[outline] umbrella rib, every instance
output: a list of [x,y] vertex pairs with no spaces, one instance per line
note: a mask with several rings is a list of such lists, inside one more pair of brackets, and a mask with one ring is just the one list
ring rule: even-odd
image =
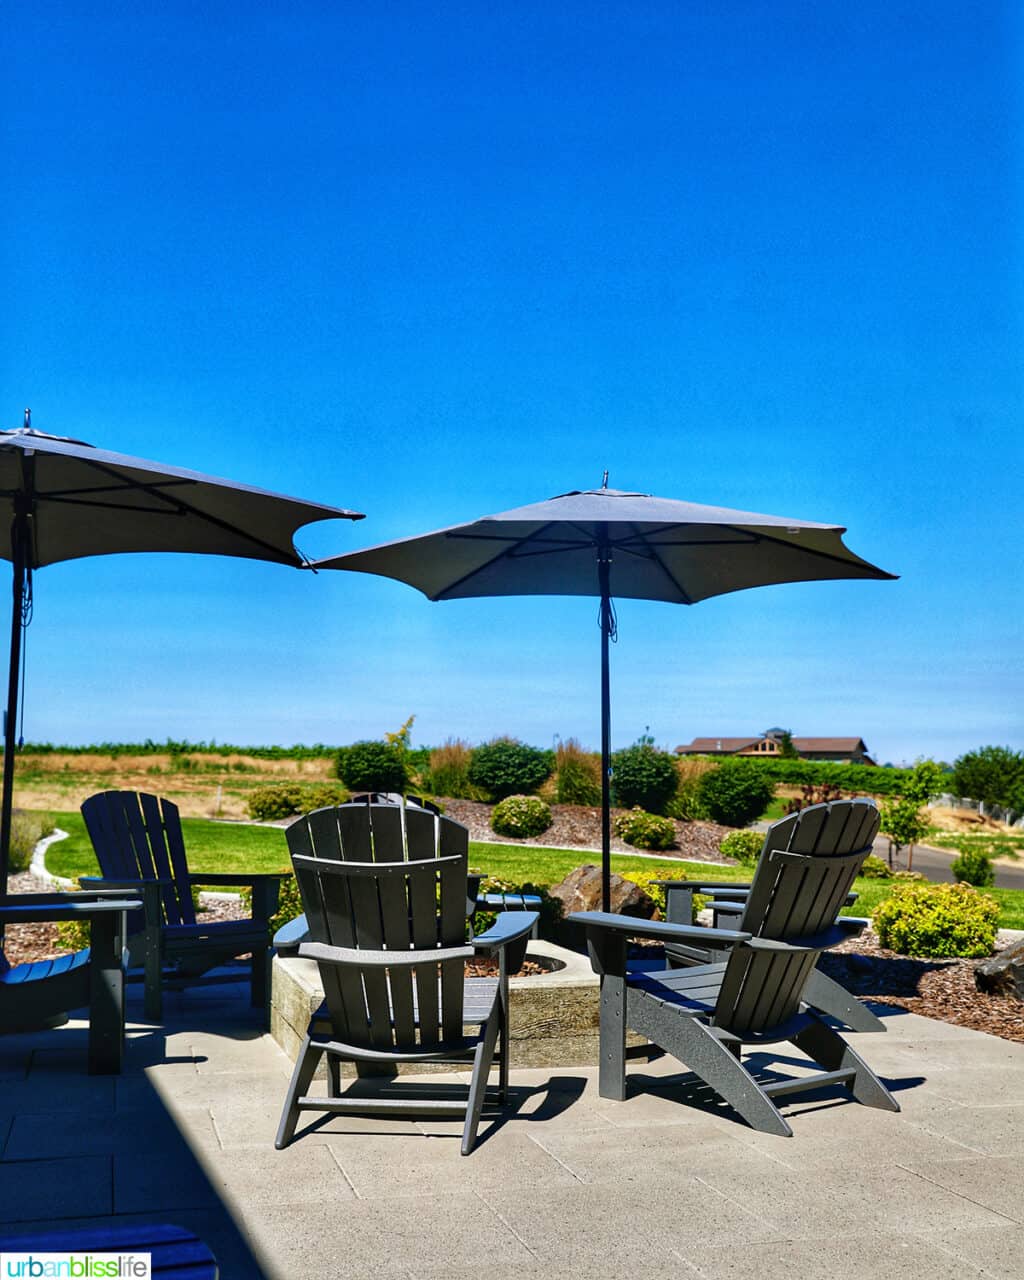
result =
[[[189,514],[185,507],[160,508],[138,505],[126,502],[102,501],[61,496],[55,497],[49,494],[41,494],[38,498],[61,505],[77,506],[100,510],[108,510],[139,513],[156,516],[180,517]],[[95,492],[109,492],[109,490],[98,490]]]
[[793,543],[772,535],[759,533],[753,535],[755,542],[768,542],[797,552],[804,555],[813,556],[836,563],[850,566],[855,565],[859,562],[886,578],[894,579],[899,575],[893,575],[881,570],[849,552],[849,559],[828,551]]
[[[136,484],[123,482],[118,484],[100,485],[63,490],[59,489],[37,493],[37,497],[44,497],[49,500],[60,501],[73,501],[79,498],[86,502],[89,495],[133,491],[140,487]],[[173,488],[195,485],[197,481],[189,479],[170,480],[153,482],[146,487],[153,492]]]
[[550,521],[522,539],[513,536],[467,534],[457,531],[445,531],[446,538],[491,541],[502,541],[508,544],[499,552],[471,570],[455,581],[447,583],[444,588],[438,595],[428,597],[432,599],[442,599],[471,579],[504,558],[510,558],[516,545],[536,539],[550,526]]
[[[179,514],[191,514],[214,526],[240,537],[265,550],[272,552],[274,557],[280,560],[283,553],[280,548],[233,524],[179,499],[172,499],[159,491],[155,484],[136,483],[134,487],[140,492],[148,494],[180,508]],[[87,465],[107,476],[125,483],[125,487],[131,487],[131,483],[115,471],[88,458]],[[292,552],[299,565],[308,563],[292,544]],[[182,480],[183,484],[198,484],[198,481]],[[162,514],[155,511],[151,514]]]
[[[654,545],[644,540],[643,545],[648,551],[650,559],[660,568],[668,580],[680,595],[682,602],[688,605],[692,605],[694,601],[682,584],[671,571],[657,551]],[[630,548],[623,548],[634,554]]]

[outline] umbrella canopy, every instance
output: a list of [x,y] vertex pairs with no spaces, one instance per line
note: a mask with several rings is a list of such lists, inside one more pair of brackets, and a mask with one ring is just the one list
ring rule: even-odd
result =
[[32,430],[27,412],[25,428],[0,432],[0,520],[10,525],[10,541],[0,540],[0,555],[13,562],[13,606],[0,833],[0,892],[6,892],[23,611],[33,568],[80,557],[123,552],[176,551],[244,557],[302,567],[308,563],[293,546],[293,534],[303,524],[330,518],[361,519],[361,513],[293,499],[242,484],[98,449],[82,442]]
[[602,669],[602,853],[606,911],[610,870],[610,707],[607,645],[615,626],[611,597],[654,599],[686,604],[750,587],[799,581],[848,578],[889,579],[895,576],[858,557],[842,543],[843,527],[685,502],[604,488],[577,491],[445,529],[318,561],[316,567],[368,572],[407,582],[434,600],[503,595],[591,595],[601,597]]

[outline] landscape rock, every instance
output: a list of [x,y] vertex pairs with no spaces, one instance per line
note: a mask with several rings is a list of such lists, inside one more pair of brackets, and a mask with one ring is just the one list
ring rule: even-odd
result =
[[1024,939],[996,953],[976,967],[975,974],[975,982],[978,989],[987,994],[1011,997],[1024,1001]]
[[[602,911],[602,880],[600,868],[592,864],[586,864],[575,869],[559,884],[550,889],[550,896],[559,899],[563,904],[565,916],[578,911]],[[653,917],[657,909],[655,902],[635,884],[613,873],[610,878],[610,904],[613,912],[637,918],[648,919]]]

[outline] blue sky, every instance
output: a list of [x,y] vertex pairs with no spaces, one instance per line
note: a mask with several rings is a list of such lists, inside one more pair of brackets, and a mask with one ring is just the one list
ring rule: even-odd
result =
[[[0,417],[16,427],[27,404],[39,429],[368,513],[365,522],[309,528],[298,540],[308,554],[329,555],[598,484],[606,467],[614,487],[846,525],[848,545],[901,580],[782,585],[683,606],[622,601],[612,665],[614,746],[649,731],[661,745],[782,725],[801,735],[861,734],[880,760],[948,759],[985,742],[1024,747],[1021,663],[1021,13],[1014,3],[527,3],[484,5],[66,3],[21,7],[5,16],[2,92]],[[344,742],[394,729],[412,713],[416,744],[508,733],[548,746],[556,734],[598,744],[596,601],[543,598],[434,604],[397,582],[211,558],[117,556],[40,570],[28,647],[26,738],[66,742],[175,737],[242,742]]]

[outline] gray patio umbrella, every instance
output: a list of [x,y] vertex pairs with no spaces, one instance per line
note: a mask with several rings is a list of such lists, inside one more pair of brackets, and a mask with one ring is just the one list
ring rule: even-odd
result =
[[10,521],[10,545],[0,542],[0,555],[13,562],[13,604],[0,823],[0,893],[6,893],[11,817],[22,630],[31,614],[31,576],[34,569],[63,560],[120,552],[176,551],[244,557],[303,567],[308,563],[293,546],[294,530],[307,523],[330,518],[361,519],[361,513],[306,502],[202,474],[101,450],[83,442],[33,431],[27,410],[24,429],[0,432],[0,517]]
[[314,567],[361,571],[391,577],[416,587],[433,600],[505,595],[591,595],[600,597],[601,663],[602,858],[605,911],[609,908],[610,844],[610,697],[608,647],[616,629],[612,597],[652,599],[691,605],[709,597],[752,587],[798,581],[849,578],[889,579],[895,577],[853,554],[842,542],[843,527],[690,503],[604,488],[574,492],[456,526],[319,561]]

